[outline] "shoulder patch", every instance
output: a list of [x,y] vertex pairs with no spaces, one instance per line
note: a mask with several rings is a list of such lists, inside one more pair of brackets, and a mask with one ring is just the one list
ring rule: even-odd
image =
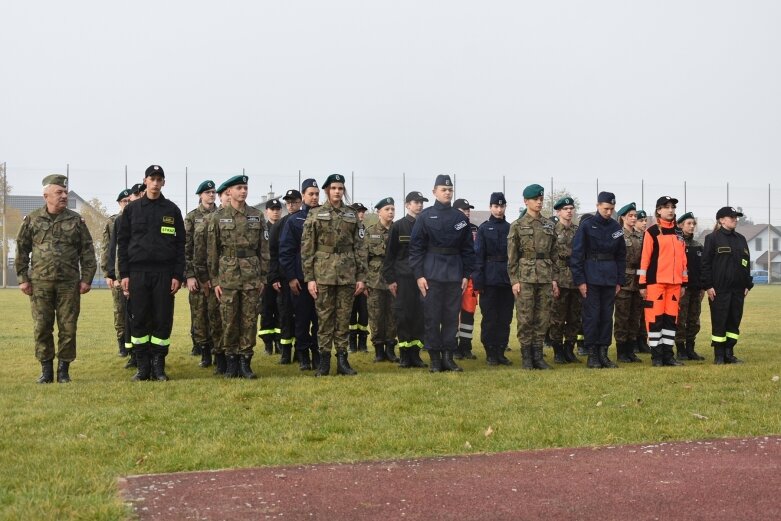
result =
[[233,221],[233,219],[231,218],[222,218],[218,221],[221,223],[232,223]]
[[165,224],[174,224],[174,217],[172,216],[165,216],[162,218],[162,222]]
[[460,230],[467,226],[467,225],[466,221],[461,221],[454,225],[455,230]]
[[194,222],[199,223],[203,222],[205,220],[202,218],[196,218],[194,221]]
[[259,223],[260,221],[260,216],[259,216],[249,215],[251,216],[247,216],[247,221],[250,223]]
[[624,235],[623,230],[618,230],[612,234],[612,238],[615,239],[617,239],[623,236]]

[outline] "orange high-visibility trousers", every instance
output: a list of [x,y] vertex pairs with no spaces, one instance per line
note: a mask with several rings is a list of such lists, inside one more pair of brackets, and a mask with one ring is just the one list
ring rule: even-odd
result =
[[645,320],[648,333],[648,343],[653,353],[657,353],[657,347],[670,352],[675,344],[675,338],[681,288],[681,284],[649,284],[646,289],[645,308]]

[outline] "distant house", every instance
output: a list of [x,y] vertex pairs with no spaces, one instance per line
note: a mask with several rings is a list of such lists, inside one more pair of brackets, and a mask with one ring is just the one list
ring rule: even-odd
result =
[[[781,246],[781,232],[777,227],[766,224],[752,224],[750,225],[739,225],[737,231],[743,235],[746,239],[749,249],[752,270],[757,269],[767,270],[777,276],[781,276],[781,252],[778,251]],[[700,235],[699,240],[704,243],[705,236],[709,234],[712,230],[706,230]],[[768,256],[770,256],[770,269],[768,269]]]
[[[6,201],[6,205],[19,211],[23,217],[37,209],[41,208],[46,204],[42,195],[18,195],[8,194]],[[77,212],[81,213],[85,206],[89,206],[89,203],[86,201],[74,191],[70,191],[68,195],[68,208]]]

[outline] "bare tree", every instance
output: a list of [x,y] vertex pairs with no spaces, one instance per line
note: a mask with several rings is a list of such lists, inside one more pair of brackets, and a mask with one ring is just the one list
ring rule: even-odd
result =
[[89,230],[92,237],[96,255],[100,260],[102,251],[107,245],[102,244],[103,229],[110,216],[108,211],[103,203],[96,197],[88,200],[86,205],[81,208],[81,215],[85,222]]
[[579,213],[580,202],[578,198],[574,196],[564,187],[563,188],[550,192],[545,195],[542,214],[548,217],[556,214],[553,207],[558,200],[564,197],[569,197],[573,199],[576,214]]

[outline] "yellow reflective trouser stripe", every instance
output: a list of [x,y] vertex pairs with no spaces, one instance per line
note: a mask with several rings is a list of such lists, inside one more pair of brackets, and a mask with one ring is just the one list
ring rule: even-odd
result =
[[272,328],[273,329],[267,329],[258,331],[258,336],[261,336],[270,334],[274,334],[276,331],[276,330]]
[[356,329],[369,332],[368,331],[368,326],[363,325],[359,324],[357,324],[355,325]]
[[711,339],[715,342],[726,342],[727,338],[726,336],[722,337],[712,336]]
[[727,338],[729,338],[737,340],[739,337],[739,335],[735,333],[727,332],[726,335]]
[[293,338],[289,338],[285,339],[280,339],[280,343],[284,345],[291,344],[293,344],[295,339]]
[[133,343],[131,342],[125,342],[124,345],[125,348],[131,348],[133,347]]
[[170,338],[168,339],[162,339],[151,335],[150,342],[153,344],[160,346],[168,346],[170,343]]
[[577,340],[584,340],[584,335],[580,334],[577,335]]
[[281,329],[279,328],[274,328],[273,332],[276,334],[281,334]]
[[410,347],[409,342],[400,342],[396,345],[400,348],[405,348]]
[[350,325],[349,326],[349,330],[355,330],[359,327],[358,326],[357,324],[352,324]]
[[151,336],[148,335],[141,337],[135,337],[131,336],[131,343],[136,345],[148,343],[150,341],[150,337]]

